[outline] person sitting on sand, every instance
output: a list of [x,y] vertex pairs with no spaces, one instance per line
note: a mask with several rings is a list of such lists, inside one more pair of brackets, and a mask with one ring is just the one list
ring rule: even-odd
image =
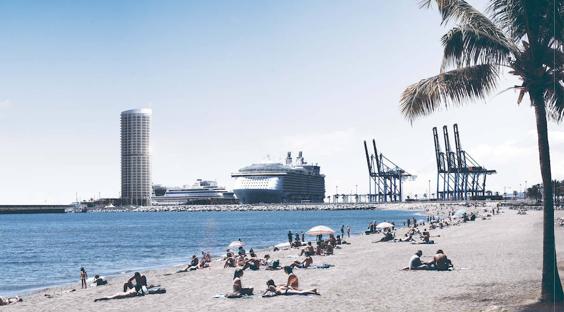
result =
[[246,252],[244,248],[242,247],[244,246],[240,246],[238,249],[238,255],[241,256],[245,256],[246,254]]
[[249,253],[250,257],[255,258],[256,256],[256,255],[253,249],[251,248],[249,251]]
[[199,261],[195,254],[193,255],[191,259],[191,261],[189,265],[185,268],[177,271],[176,273],[179,273],[191,271],[198,269],[199,265]]
[[225,255],[224,260],[226,260],[233,257],[234,256],[233,251],[232,253],[230,249],[227,249],[226,252],[226,257]]
[[444,254],[443,250],[439,249],[434,256],[432,261],[427,263],[428,264],[436,270],[439,271],[448,271],[451,267],[454,268],[454,267],[450,259]]
[[421,259],[422,254],[423,254],[421,250],[418,250],[410,259],[408,267],[403,268],[402,270],[427,270],[430,268],[429,265],[422,262]]
[[315,251],[313,247],[311,242],[308,242],[306,247],[302,249],[299,255],[300,256],[305,255],[306,257],[309,256],[313,256],[315,253]]
[[263,293],[262,297],[272,297],[280,295],[320,295],[317,291],[317,289],[307,290],[298,290],[288,289],[283,286],[277,286],[274,281],[271,279],[266,282],[267,287],[266,291]]
[[430,235],[429,230],[428,232],[426,228],[425,228],[422,233],[422,238],[424,243],[430,243]]
[[325,251],[325,255],[333,255],[334,253],[334,245],[332,244],[327,244],[326,247]]
[[278,260],[273,260],[271,265],[270,265],[265,269],[268,270],[279,270],[283,268],[280,265],[280,260],[276,259]]
[[242,255],[241,255],[236,258],[237,266],[240,266],[241,267],[246,265],[246,261],[247,261],[246,257]]
[[[145,276],[140,274],[139,272],[135,272],[133,276],[123,285],[123,292],[127,292],[129,288],[130,289],[135,288],[135,292],[136,290],[138,292],[142,290],[142,286],[147,286],[147,280]],[[133,284],[133,281],[135,281],[135,284]]]
[[332,245],[330,246],[334,247],[336,246],[336,239],[334,235],[332,234],[331,233],[328,241],[328,245]]
[[293,268],[297,267],[298,268],[306,268],[310,267],[313,263],[313,260],[311,256],[308,256],[301,262],[297,260],[293,262],[290,266]]
[[203,260],[207,263],[211,263],[211,254],[208,252],[202,251],[202,260]]
[[383,234],[385,235],[379,240],[379,242],[383,242],[390,241],[394,239],[394,237],[391,231],[387,231]]
[[[279,286],[278,289],[284,293],[282,294],[288,294],[288,292],[297,291],[302,291],[302,290],[299,289],[299,282],[298,278],[293,271],[292,267],[288,266],[284,266],[284,272],[289,275],[288,276],[287,284],[283,286]],[[318,294],[316,289],[312,289],[310,290],[304,291],[302,292],[310,292],[313,294]]]
[[247,296],[253,295],[253,288],[243,288],[241,278],[245,272],[241,269],[236,269],[234,273],[233,284],[233,292],[225,295],[226,298],[239,298],[243,296],[244,295],[249,295]]
[[103,278],[98,275],[95,275],[92,284],[97,285],[95,286],[99,286],[106,285],[108,283],[106,279]]
[[271,264],[271,262],[272,262],[269,254],[265,254],[263,258],[261,259],[260,260],[260,264],[264,266],[267,266]]
[[260,266],[260,260],[255,258],[250,258],[252,259],[247,260],[244,266],[243,265],[243,270],[248,269],[250,269],[254,271],[259,270]]
[[196,268],[200,269],[209,268],[209,263],[203,256],[200,260],[199,264],[198,262],[198,267]]
[[0,306],[3,306],[15,303],[22,302],[23,302],[23,299],[17,296],[13,297],[0,297]]
[[318,240],[316,247],[315,254],[317,255],[321,255],[325,254],[323,252],[323,246],[322,242],[319,242]]
[[236,265],[236,261],[234,257],[230,257],[225,260],[224,268],[231,267],[235,267]]

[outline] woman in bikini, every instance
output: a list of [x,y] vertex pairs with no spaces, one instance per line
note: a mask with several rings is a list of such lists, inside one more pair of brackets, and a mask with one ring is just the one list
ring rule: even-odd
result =
[[233,292],[225,295],[225,297],[230,298],[239,298],[243,296],[244,295],[253,295],[253,288],[243,288],[241,278],[245,272],[241,269],[236,269],[234,273],[233,284]]

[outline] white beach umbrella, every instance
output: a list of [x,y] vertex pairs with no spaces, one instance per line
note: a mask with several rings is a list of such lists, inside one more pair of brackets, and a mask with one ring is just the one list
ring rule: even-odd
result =
[[382,229],[386,228],[390,228],[394,227],[394,225],[390,223],[386,222],[381,222],[383,223],[379,223],[376,227]]
[[231,248],[238,248],[246,245],[245,244],[245,243],[239,240],[235,241],[234,241],[230,243],[228,247]]
[[313,236],[322,235],[326,235],[333,234],[336,232],[327,226],[320,225],[312,228],[307,231],[306,234]]

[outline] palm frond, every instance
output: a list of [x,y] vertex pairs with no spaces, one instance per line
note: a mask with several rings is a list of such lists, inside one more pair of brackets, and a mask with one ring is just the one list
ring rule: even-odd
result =
[[427,115],[439,109],[443,105],[446,107],[454,105],[460,105],[468,101],[478,99],[482,99],[496,87],[498,76],[498,72],[495,66],[487,64],[482,64],[468,67],[452,70],[420,81],[407,87],[401,95],[400,104],[402,114],[411,121],[420,116]]
[[442,43],[444,47],[444,51],[443,62],[441,68],[441,72],[450,67],[458,67],[475,65],[480,64],[490,64],[498,67],[509,65],[511,60],[511,55],[519,53],[517,48],[514,44],[503,37],[493,36],[489,33],[463,25],[452,28],[447,34],[442,37]]
[[558,81],[555,81],[553,85],[545,90],[544,96],[547,110],[547,114],[549,118],[557,122],[564,120],[564,88],[562,80]]
[[465,1],[463,0],[424,0],[420,4],[425,7],[430,7],[432,2],[436,4],[442,17],[442,24],[446,24],[450,21],[455,21],[461,24],[469,26],[489,33],[493,36],[499,36],[504,37],[504,35],[492,21],[486,16]]
[[564,21],[563,17],[564,11],[564,0],[491,0],[488,10],[492,18],[501,28],[505,30],[514,41],[521,40],[527,35],[535,37],[526,39],[530,41],[532,40],[543,45],[551,45],[551,41],[557,40],[561,45],[563,40],[562,33],[564,29]]

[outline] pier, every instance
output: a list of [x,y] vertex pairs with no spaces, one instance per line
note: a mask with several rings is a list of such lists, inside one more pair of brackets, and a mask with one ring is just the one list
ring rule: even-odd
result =
[[0,214],[21,214],[44,213],[65,213],[65,210],[73,206],[67,205],[0,205]]

